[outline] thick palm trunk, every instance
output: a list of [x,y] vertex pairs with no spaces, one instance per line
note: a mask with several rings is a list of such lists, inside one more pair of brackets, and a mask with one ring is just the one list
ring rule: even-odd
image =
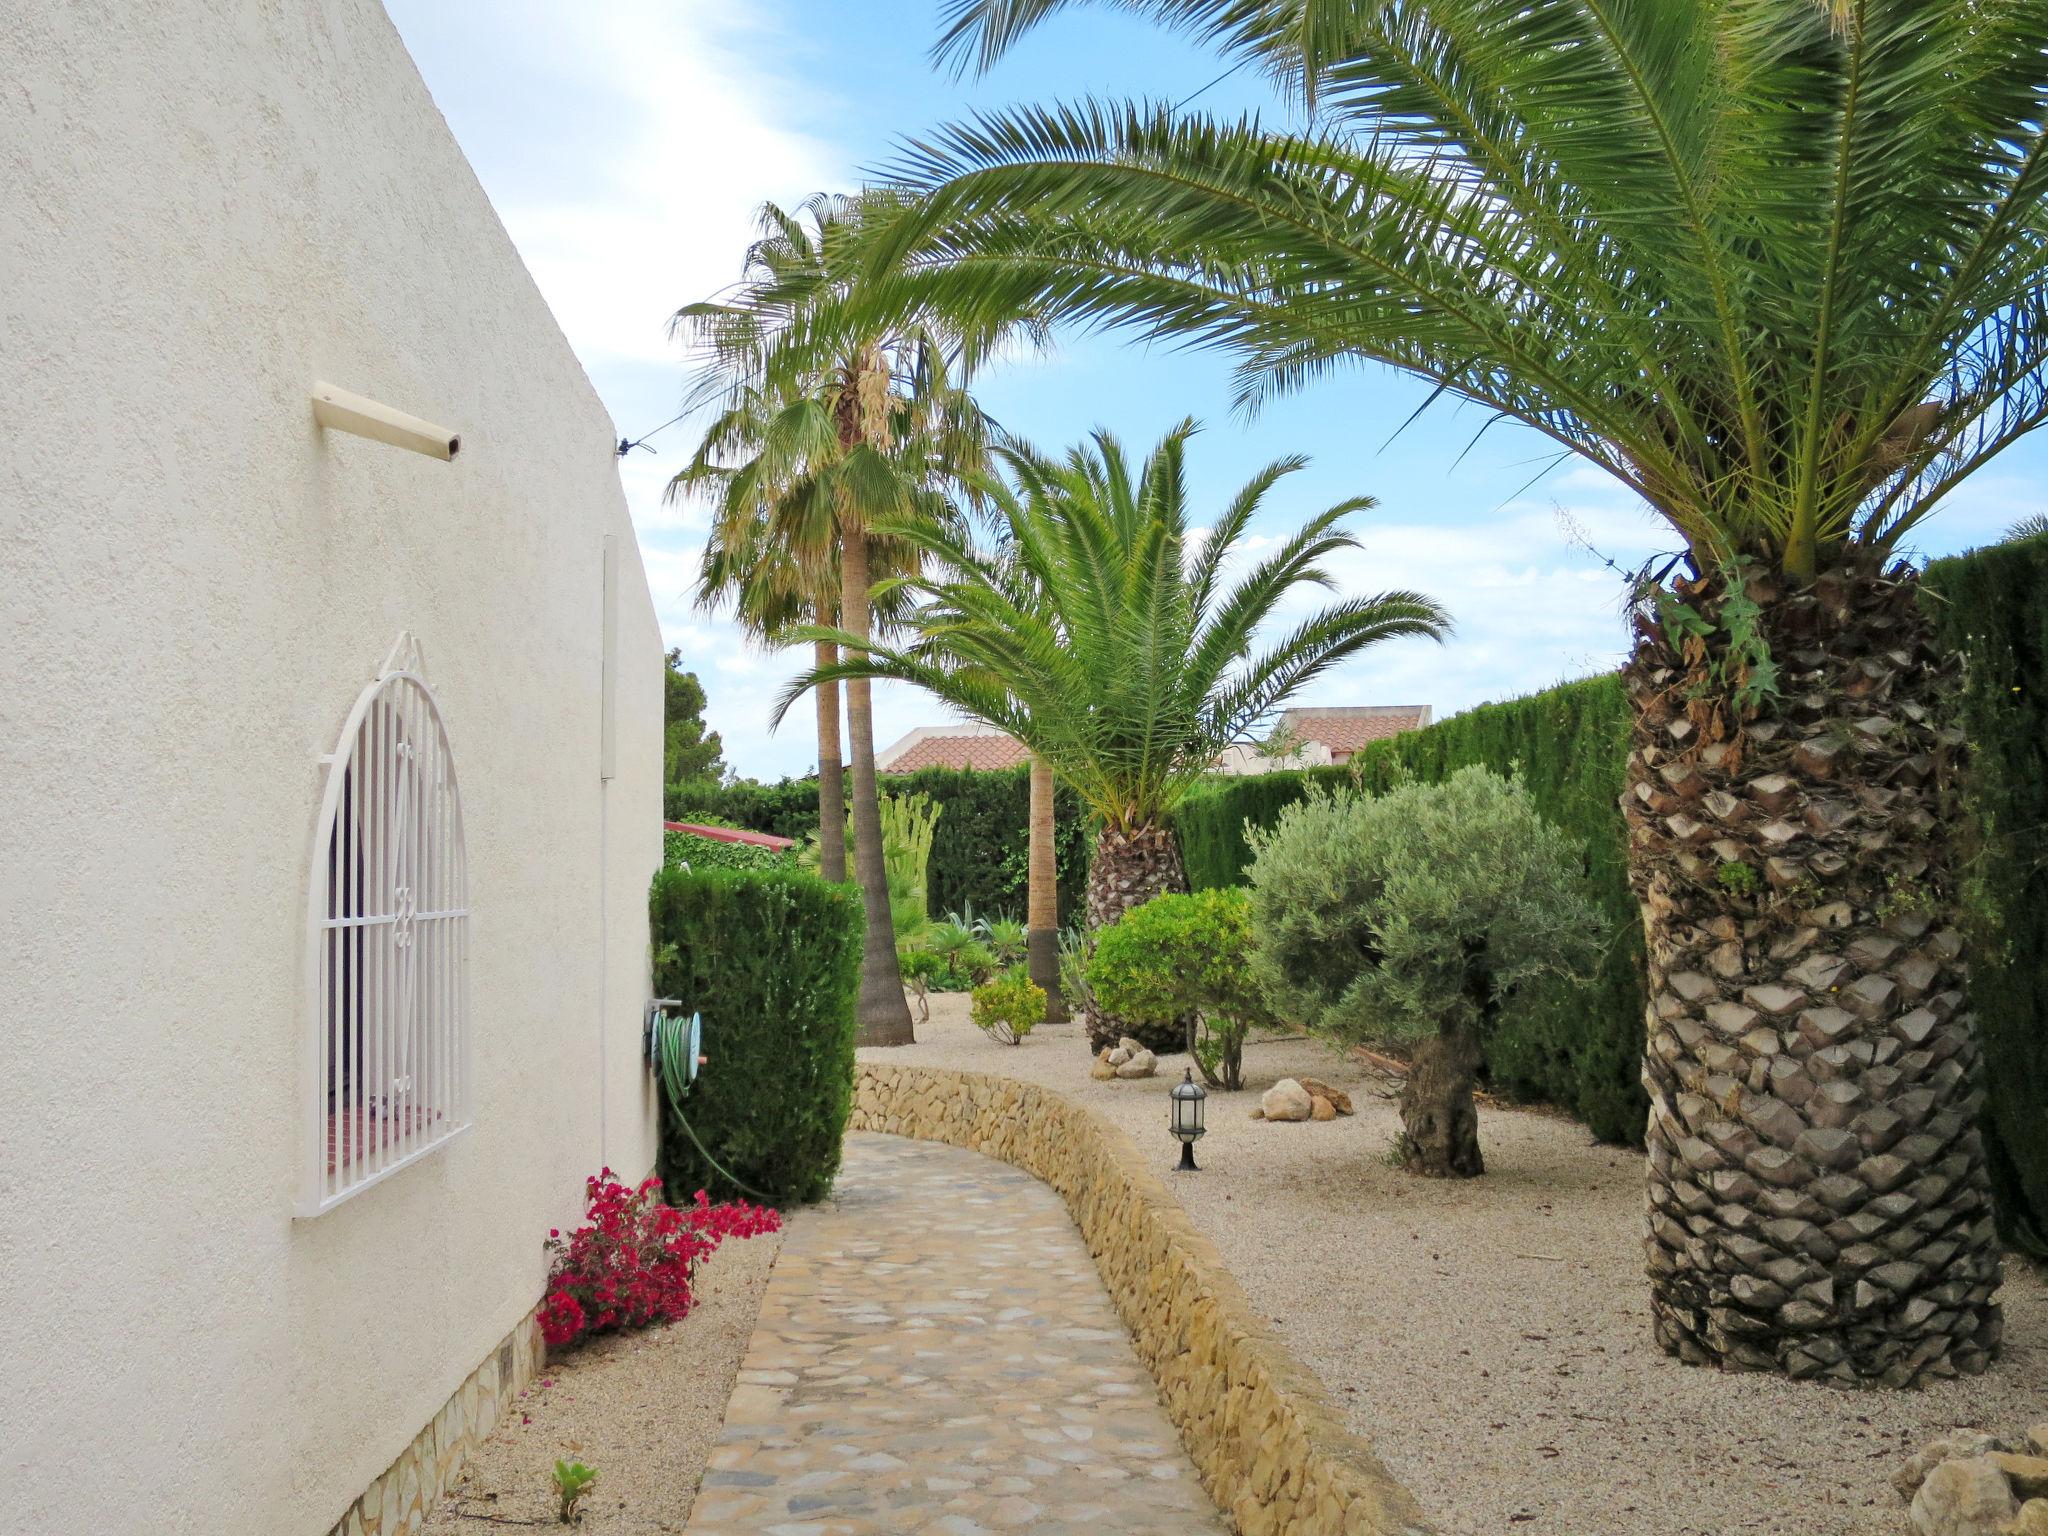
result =
[[[845,683],[856,877],[866,910],[862,979],[858,1009],[860,1044],[872,1046],[914,1044],[913,1025],[902,982],[891,916],[876,775],[870,681],[861,677]],[[865,533],[856,525],[842,534],[842,619],[847,632],[864,640],[869,636],[869,564]]]
[[1057,886],[1054,833],[1054,779],[1049,765],[1035,755],[1030,760],[1029,783],[1027,918],[1027,966],[1030,979],[1046,991],[1046,1022],[1064,1022],[1070,1017],[1060,988],[1058,941]]
[[[814,690],[817,715],[819,790],[819,840],[821,877],[837,884],[846,880],[845,833],[846,804],[841,729],[841,690],[837,681],[821,685]],[[821,669],[835,664],[838,657],[838,647],[830,642],[815,642],[814,663]]]
[[1473,1090],[1481,1053],[1476,1039],[1467,1031],[1448,1031],[1422,1041],[1415,1049],[1398,1105],[1403,1127],[1399,1151],[1406,1171],[1429,1177],[1457,1178],[1476,1177],[1484,1172]]
[[[1169,827],[1147,826],[1127,835],[1107,827],[1100,834],[1089,872],[1087,922],[1092,954],[1094,932],[1118,921],[1126,912],[1161,894],[1186,892],[1188,888],[1177,840]],[[1159,1026],[1138,1026],[1102,1011],[1091,999],[1082,1017],[1092,1052],[1116,1043],[1119,1037],[1128,1034],[1159,1054],[1183,1051],[1186,1046],[1184,1023],[1175,1020]]]
[[1961,757],[1961,733],[1949,723],[1956,672],[1936,651],[1911,578],[1858,571],[1823,574],[1810,590],[1784,590],[1754,575],[1755,624],[1779,669],[1778,692],[1740,720],[1728,699],[1729,631],[1745,627],[1718,587],[1687,598],[1716,631],[1675,645],[1646,620],[1626,676],[1637,718],[1624,807],[1649,950],[1647,1255],[1657,1341],[1684,1361],[1896,1387],[1985,1368],[1998,1346],[2000,1262],[1978,1121],[1980,1068],[1965,988],[1949,789]]

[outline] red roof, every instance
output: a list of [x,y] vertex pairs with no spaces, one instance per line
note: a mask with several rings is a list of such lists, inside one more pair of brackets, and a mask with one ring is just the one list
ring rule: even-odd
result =
[[984,731],[955,733],[935,731],[911,743],[891,758],[882,772],[902,774],[930,767],[982,770],[999,770],[1013,768],[1028,761],[1029,754],[1021,744],[1008,735]]
[[664,830],[686,833],[722,842],[747,844],[781,851],[794,847],[794,840],[760,832],[733,828],[665,821]]
[[1323,708],[1306,707],[1284,710],[1277,728],[1309,741],[1320,742],[1329,748],[1334,762],[1341,762],[1369,743],[1430,724],[1431,706],[1351,706]]

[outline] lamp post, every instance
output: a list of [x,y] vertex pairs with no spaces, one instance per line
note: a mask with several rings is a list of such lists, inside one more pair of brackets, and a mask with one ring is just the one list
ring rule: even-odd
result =
[[1206,1091],[1194,1082],[1191,1068],[1185,1071],[1183,1083],[1172,1088],[1170,1099],[1170,1130],[1181,1142],[1181,1157],[1176,1171],[1199,1171],[1193,1157],[1193,1143],[1205,1133],[1204,1119]]

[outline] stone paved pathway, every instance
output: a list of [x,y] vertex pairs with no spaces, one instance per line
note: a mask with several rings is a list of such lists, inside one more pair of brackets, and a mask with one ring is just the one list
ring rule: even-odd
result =
[[832,1203],[794,1214],[687,1530],[693,1536],[967,1536],[1020,1530],[1039,1536],[1185,1536],[1226,1530],[1181,1448],[1059,1196],[1028,1174],[971,1151],[902,1138],[854,1133]]

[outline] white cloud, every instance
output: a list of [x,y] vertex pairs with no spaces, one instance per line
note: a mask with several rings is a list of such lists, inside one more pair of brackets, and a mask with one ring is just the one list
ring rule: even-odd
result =
[[525,13],[564,87],[604,103],[604,151],[573,195],[514,201],[502,210],[532,271],[588,368],[626,359],[672,365],[678,355],[665,336],[665,322],[680,302],[710,295],[735,279],[762,199],[790,201],[845,180],[851,170],[841,155],[776,118],[775,109],[793,89],[762,66],[775,50],[762,40],[776,26],[772,11],[740,4],[675,4],[670,0],[607,0],[607,4]]

